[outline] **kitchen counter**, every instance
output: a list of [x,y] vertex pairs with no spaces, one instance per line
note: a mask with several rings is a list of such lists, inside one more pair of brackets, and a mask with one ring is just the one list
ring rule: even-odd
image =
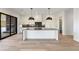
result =
[[59,34],[58,29],[52,28],[43,28],[41,29],[23,29],[23,40],[30,39],[54,39],[58,40],[58,32]]

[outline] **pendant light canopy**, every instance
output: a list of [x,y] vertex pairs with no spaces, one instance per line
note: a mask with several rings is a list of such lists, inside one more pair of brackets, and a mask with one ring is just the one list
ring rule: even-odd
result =
[[49,17],[46,18],[46,20],[52,20],[52,17],[50,17],[50,7],[49,9],[48,7]]
[[32,17],[32,12],[33,8],[29,8],[31,9],[31,17],[29,17],[29,20],[34,20],[34,17]]

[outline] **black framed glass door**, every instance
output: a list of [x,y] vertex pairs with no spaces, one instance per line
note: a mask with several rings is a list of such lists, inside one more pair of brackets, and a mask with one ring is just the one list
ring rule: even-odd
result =
[[1,38],[3,38],[9,36],[10,36],[10,20],[9,17],[8,19],[6,15],[2,14],[1,15]]
[[13,16],[8,15],[3,13],[0,13],[0,39],[2,39],[13,35],[17,33],[17,18]]
[[15,34],[17,31],[17,23],[16,25],[17,21],[17,18],[16,17],[12,17],[11,15],[11,34]]

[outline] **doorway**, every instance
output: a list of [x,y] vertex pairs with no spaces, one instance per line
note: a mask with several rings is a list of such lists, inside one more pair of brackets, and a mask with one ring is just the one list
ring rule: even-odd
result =
[[59,18],[59,33],[62,34],[62,18]]

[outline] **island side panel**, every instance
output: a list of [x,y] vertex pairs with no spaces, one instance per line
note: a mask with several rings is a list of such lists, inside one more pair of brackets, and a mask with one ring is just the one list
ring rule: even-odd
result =
[[23,40],[28,39],[54,39],[58,40],[58,30],[24,30],[23,33]]

